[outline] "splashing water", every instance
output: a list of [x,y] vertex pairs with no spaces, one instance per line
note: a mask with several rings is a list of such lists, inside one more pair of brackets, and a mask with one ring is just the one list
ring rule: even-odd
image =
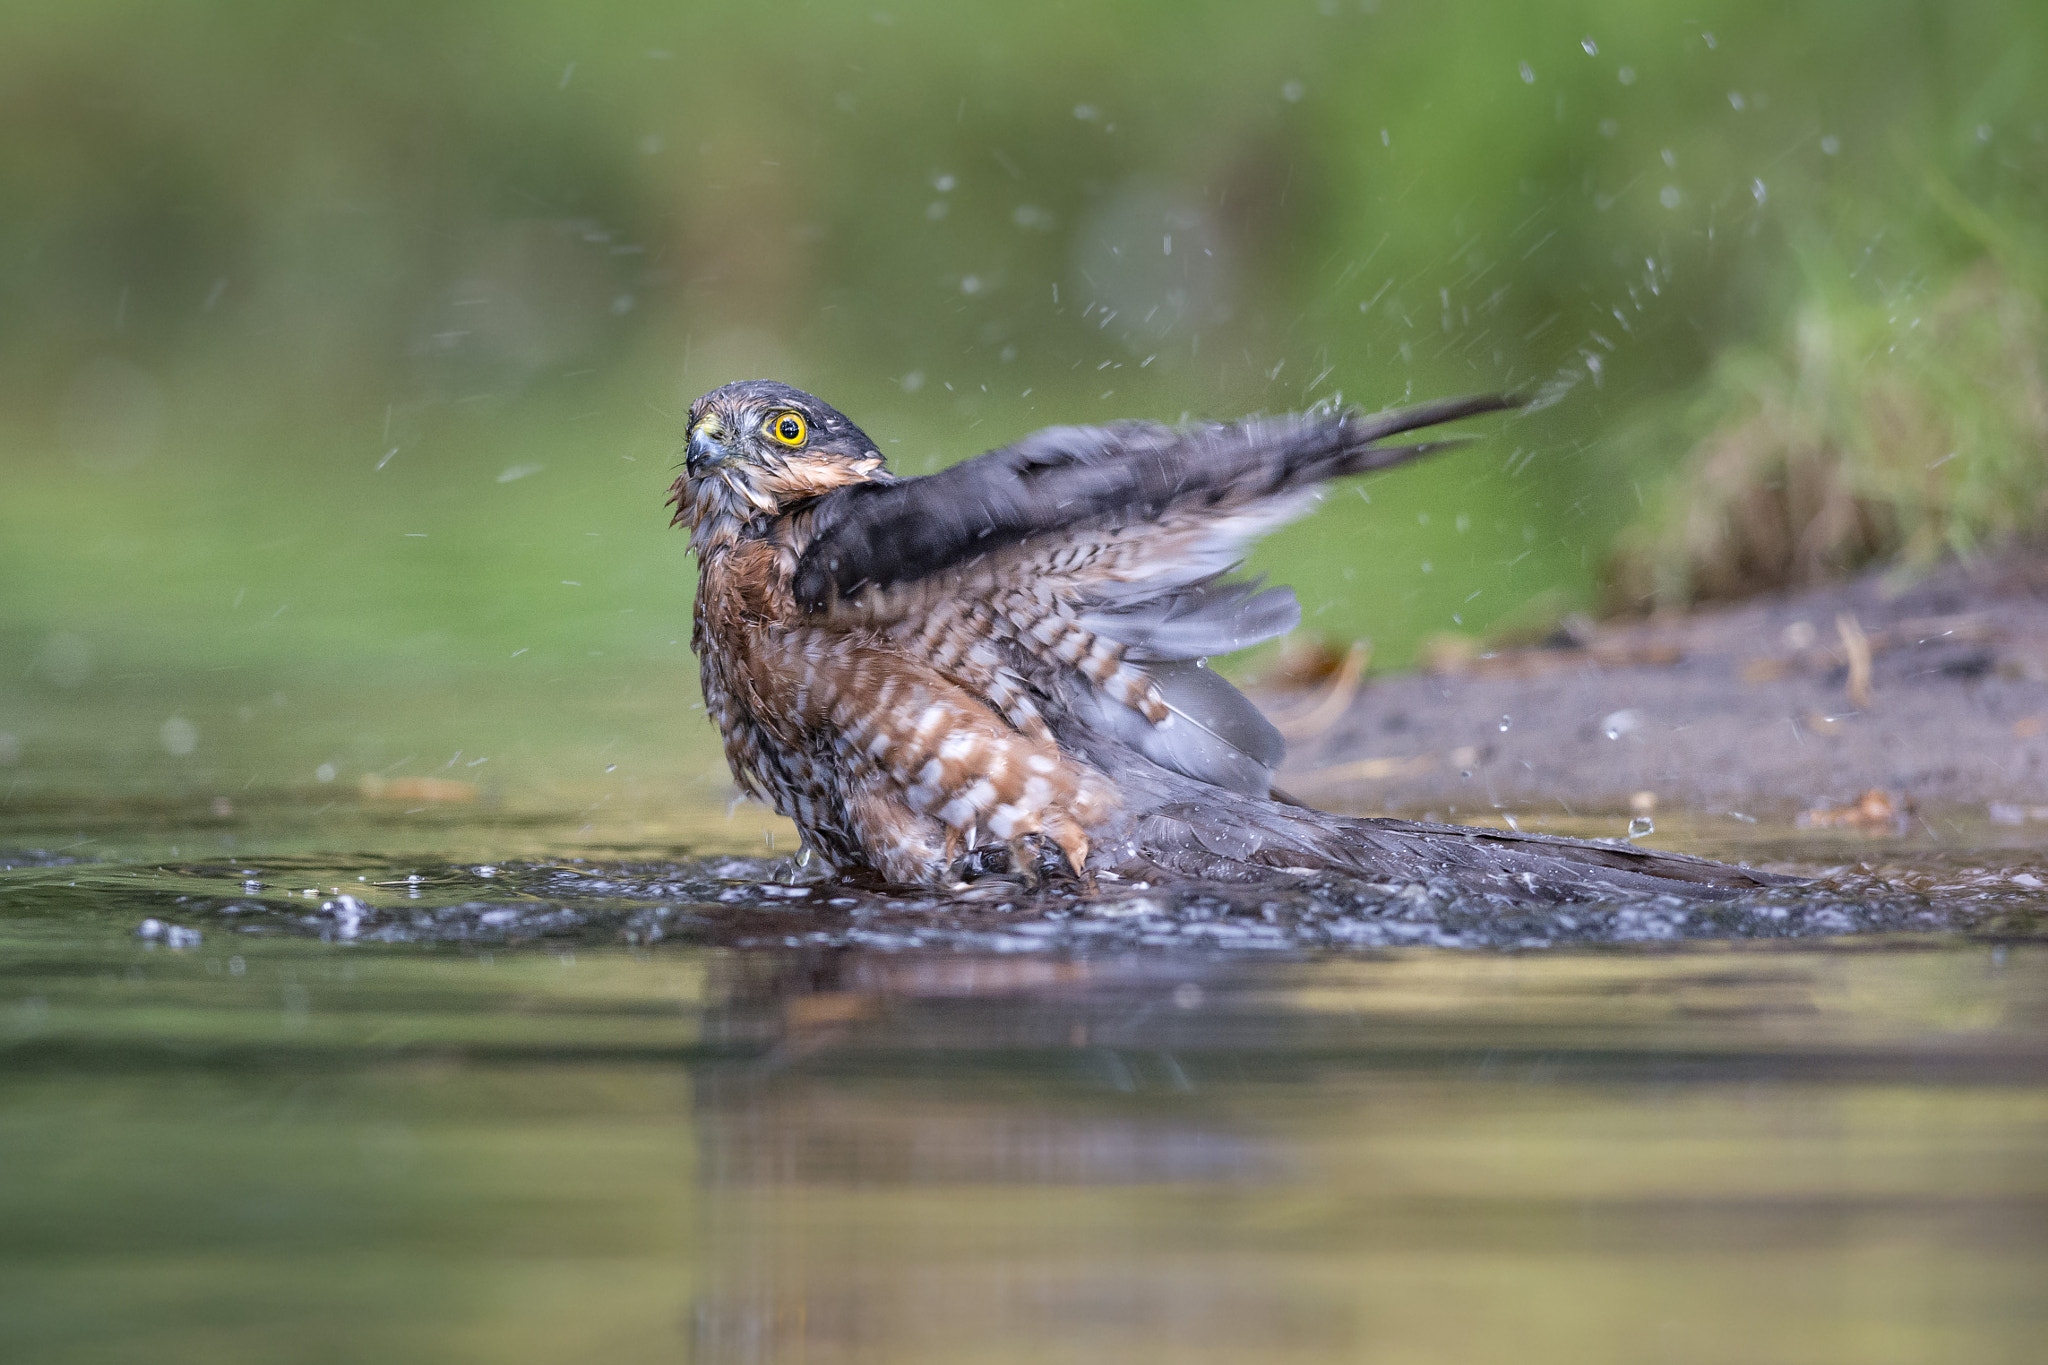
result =
[[[991,879],[946,897],[853,886],[805,872],[796,858],[568,859],[470,864],[274,856],[235,863],[92,864],[47,854],[0,857],[0,886],[17,904],[76,921],[112,918],[130,932],[154,919],[165,947],[185,948],[217,934],[307,936],[338,943],[678,943],[735,948],[863,946],[891,950],[1086,952],[1163,948],[1261,951],[1425,945],[1450,948],[1531,947],[1648,940],[1815,937],[1857,932],[1950,932],[2048,938],[2048,878],[1963,854],[1853,852],[1837,866],[1814,867],[1811,855],[1840,856],[1815,844],[1805,860],[1763,841],[1749,857],[1760,865],[1806,873],[1815,881],[1704,905],[1667,896],[1553,906],[1519,904],[1426,877],[1402,885],[1300,877],[1264,886],[1103,884],[1095,895]],[[1626,826],[1631,840],[1654,832],[1651,817],[1639,814]]]

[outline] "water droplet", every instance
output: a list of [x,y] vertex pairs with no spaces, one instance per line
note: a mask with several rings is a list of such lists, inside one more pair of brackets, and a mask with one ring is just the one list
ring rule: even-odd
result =
[[316,768],[315,773],[316,780],[322,783],[328,783],[333,781],[337,775],[337,771],[334,765],[329,763],[323,763]]
[[1591,36],[1586,36],[1581,43],[1582,49],[1590,56],[1597,55],[1599,50],[1596,40]]
[[1641,720],[1636,711],[1624,709],[1608,714],[1601,723],[1601,732],[1611,740],[1617,740],[1622,736],[1640,728]]
[[1504,733],[1510,730],[1512,722],[1511,716],[1504,714],[1499,718],[1498,727],[1499,731]]
[[173,756],[187,756],[195,750],[199,739],[197,727],[183,717],[173,716],[165,721],[160,728],[159,737],[162,747]]
[[1682,201],[1682,194],[1678,187],[1671,185],[1667,185],[1660,190],[1659,199],[1660,204],[1667,209],[1677,209]]
[[1629,821],[1627,837],[1631,839],[1639,838],[1653,833],[1655,829],[1654,820],[1648,816],[1636,816]]
[[1305,85],[1299,81],[1289,81],[1283,84],[1281,91],[1282,98],[1289,103],[1298,103],[1305,97]]
[[1519,64],[1519,70],[1521,78],[1525,84],[1534,84],[1536,79],[1536,74],[1528,62],[1524,61]]

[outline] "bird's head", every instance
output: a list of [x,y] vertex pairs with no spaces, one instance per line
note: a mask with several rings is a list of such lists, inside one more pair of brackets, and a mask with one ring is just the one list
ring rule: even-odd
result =
[[673,486],[674,524],[690,526],[693,547],[740,535],[747,526],[791,512],[816,496],[848,484],[889,478],[882,457],[869,437],[840,412],[807,393],[777,381],[751,380],[727,384],[700,397],[690,408],[685,469]]

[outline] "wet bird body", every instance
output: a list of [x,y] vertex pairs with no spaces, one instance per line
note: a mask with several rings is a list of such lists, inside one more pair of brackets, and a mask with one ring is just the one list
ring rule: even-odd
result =
[[1499,398],[1460,399],[1372,416],[1341,410],[1177,429],[1141,423],[1048,429],[925,478],[894,477],[865,433],[827,404],[781,383],[748,380],[712,391],[691,407],[688,463],[672,497],[701,568],[693,632],[706,702],[738,783],[799,824],[807,845],[837,870],[932,888],[991,873],[1063,870],[1080,878],[1245,880],[1334,874],[1397,883],[1438,880],[1530,901],[1667,890],[1722,896],[1775,880],[1701,859],[1545,836],[1332,815],[1274,799],[1281,738],[1250,702],[1202,661],[1287,632],[1300,618],[1292,592],[1227,579],[1253,538],[1308,511],[1329,479],[1400,464],[1444,443],[1386,444],[1390,437],[1513,405]]

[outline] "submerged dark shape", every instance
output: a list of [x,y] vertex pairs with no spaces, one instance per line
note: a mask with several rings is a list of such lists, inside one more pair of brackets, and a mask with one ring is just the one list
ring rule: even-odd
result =
[[1273,726],[1203,659],[1281,635],[1300,620],[1292,591],[1227,579],[1253,538],[1308,511],[1329,479],[1395,466],[1455,442],[1382,443],[1393,437],[1518,404],[1499,395],[1451,399],[1374,415],[1338,410],[1175,428],[1141,422],[1047,429],[926,478],[896,478],[866,434],[835,409],[783,383],[747,380],[709,392],[690,409],[688,459],[672,498],[701,566],[693,635],[707,704],[739,784],[797,822],[809,848],[839,871],[934,888],[1001,871],[1034,878],[1041,862],[1087,879],[1255,881],[1335,874],[1378,882],[1441,882],[1525,902],[1666,893],[1725,896],[1782,880],[1709,861],[1620,845],[1316,812],[1277,796],[1271,782],[1285,747]]

